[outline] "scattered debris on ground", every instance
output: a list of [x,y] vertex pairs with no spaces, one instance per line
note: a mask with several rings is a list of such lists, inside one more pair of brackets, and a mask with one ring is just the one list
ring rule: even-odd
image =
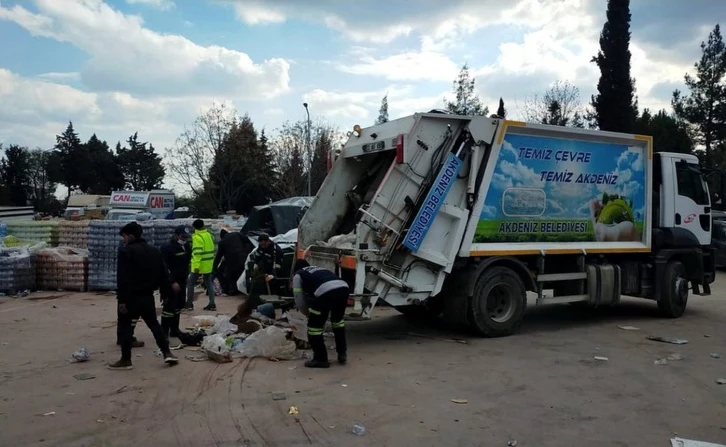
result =
[[651,335],[646,337],[648,339],[654,341],[662,342],[672,344],[680,345],[687,344],[689,340],[666,337],[658,336],[653,336]]
[[71,354],[72,361],[77,363],[84,362],[88,361],[90,358],[90,354],[88,350],[85,346],[83,346]]
[[618,326],[620,329],[628,331],[639,331],[640,329],[640,328],[632,326]]
[[451,399],[451,402],[458,404],[468,404],[468,400],[467,399],[459,398],[453,398],[455,399]]
[[82,374],[77,374],[73,376],[76,380],[80,380],[81,381],[94,379],[97,377],[93,374],[87,373],[80,373]]
[[600,356],[595,356],[594,359],[598,361],[609,361],[609,359],[608,357]]

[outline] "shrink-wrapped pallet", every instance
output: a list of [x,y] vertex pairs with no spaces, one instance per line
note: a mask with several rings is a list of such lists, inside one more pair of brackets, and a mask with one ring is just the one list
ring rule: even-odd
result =
[[[119,233],[122,227],[130,222],[126,221],[104,220],[102,221],[91,221],[89,225],[88,248],[89,252],[88,285],[88,290],[116,290],[116,276],[118,252],[121,247],[122,239]],[[150,244],[154,245],[154,237],[153,224],[149,222],[139,222],[143,229],[142,237]]]
[[58,240],[58,246],[88,249],[89,220],[82,220],[80,221],[62,221],[59,223],[58,230],[59,235]]
[[16,237],[22,240],[28,240],[45,242],[49,246],[58,246],[58,231],[59,221],[41,221],[17,220],[7,222],[7,230],[8,234]]
[[87,290],[88,262],[88,250],[69,247],[57,247],[44,249],[37,251],[35,256],[37,283],[37,288],[41,290],[78,291],[83,292]]
[[14,248],[4,247],[0,247],[0,292],[7,294],[14,294],[21,291],[36,289],[36,273],[34,260],[33,256],[27,247],[20,246]]

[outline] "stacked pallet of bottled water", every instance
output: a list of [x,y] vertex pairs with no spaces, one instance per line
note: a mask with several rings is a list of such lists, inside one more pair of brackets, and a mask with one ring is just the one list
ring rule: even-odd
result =
[[89,256],[88,265],[88,290],[115,290],[116,286],[116,265],[118,252],[121,242],[119,231],[126,222],[118,221],[93,221],[89,222],[88,243]]
[[87,287],[88,257],[88,250],[68,247],[59,247],[57,248],[49,248],[38,250],[35,255],[37,283],[37,288],[41,290],[86,291]]
[[4,222],[0,222],[0,239],[4,238],[8,234],[7,231],[7,224]]
[[[118,255],[122,240],[119,234],[120,229],[129,222],[126,221],[91,221],[89,225],[88,248],[89,252],[88,285],[88,290],[116,290],[116,271]],[[143,237],[150,244],[155,244],[153,226],[152,222],[139,222],[143,229]]]
[[89,222],[87,219],[82,221],[60,221],[58,228],[58,245],[60,246],[84,249],[88,249]]
[[22,240],[45,242],[49,246],[57,246],[58,242],[58,233],[59,221],[39,221],[18,220],[7,222],[7,230],[8,234],[16,237]]
[[14,294],[26,290],[34,290],[36,287],[36,271],[34,258],[26,247],[8,248],[0,248],[0,292],[8,294]]
[[159,248],[168,241],[170,240],[176,227],[182,225],[186,225],[190,230],[190,234],[193,229],[192,226],[193,220],[183,219],[178,219],[174,220],[158,220],[150,221],[153,223],[154,241],[154,245]]

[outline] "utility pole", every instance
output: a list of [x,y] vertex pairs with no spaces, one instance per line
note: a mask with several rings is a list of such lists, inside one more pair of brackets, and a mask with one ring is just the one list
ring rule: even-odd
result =
[[307,136],[306,140],[308,160],[308,170],[307,174],[308,188],[308,196],[312,196],[311,178],[312,164],[311,134],[311,126],[310,115],[308,107],[308,103],[302,103],[305,109],[307,114],[307,128],[306,132]]

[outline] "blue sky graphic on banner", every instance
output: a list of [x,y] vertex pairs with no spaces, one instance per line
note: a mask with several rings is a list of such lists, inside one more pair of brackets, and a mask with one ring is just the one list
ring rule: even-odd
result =
[[474,242],[535,241],[567,242],[586,241],[640,241],[643,223],[645,199],[645,178],[643,148],[556,138],[509,134],[505,136],[481,215]]

